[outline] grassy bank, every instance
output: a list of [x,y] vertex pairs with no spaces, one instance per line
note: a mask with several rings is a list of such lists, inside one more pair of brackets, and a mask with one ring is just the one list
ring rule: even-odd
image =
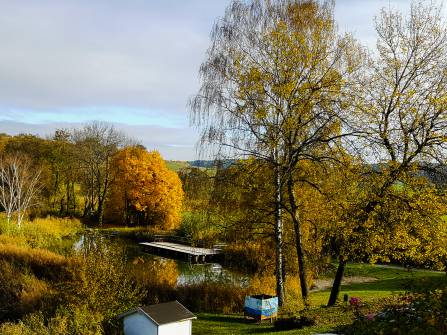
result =
[[105,225],[101,228],[94,228],[94,230],[99,232],[105,235],[114,236],[121,238],[128,239],[137,242],[149,241],[153,239],[153,236],[159,234],[160,232],[156,230],[145,227],[141,227],[139,226],[135,227],[131,227],[109,226]]
[[24,246],[34,248],[46,249],[53,252],[65,254],[72,248],[73,240],[83,229],[81,222],[77,219],[49,217],[45,218],[39,218],[32,221],[25,221],[20,228],[14,223],[7,223],[4,217],[0,215],[0,244],[13,244],[19,246]]
[[7,335],[30,334],[34,335],[81,334],[120,334],[121,326],[116,316],[141,304],[146,291],[129,276],[128,265],[123,257],[123,250],[110,248],[106,243],[89,243],[87,247],[79,252],[73,249],[73,244],[84,229],[79,220],[53,218],[49,217],[24,223],[20,228],[0,220],[0,334]]
[[[193,335],[199,335],[209,334],[212,328],[214,335],[265,334],[285,334],[292,335],[297,334],[301,335],[332,331],[338,326],[351,323],[354,319],[354,311],[348,304],[340,303],[335,307],[327,308],[323,305],[327,302],[329,295],[329,289],[311,293],[310,301],[311,305],[303,314],[312,317],[316,320],[317,325],[299,330],[281,331],[276,331],[269,321],[259,324],[244,320],[243,315],[202,314],[198,314],[198,319],[193,324]],[[347,293],[350,297],[359,297],[365,305],[361,308],[365,313],[378,311],[387,303],[396,299],[398,295],[405,292],[415,285],[430,285],[445,277],[445,273],[428,271],[409,271],[397,268],[376,266],[365,264],[350,264],[347,268],[346,277],[366,278],[367,282],[360,282],[342,286],[340,297]]]

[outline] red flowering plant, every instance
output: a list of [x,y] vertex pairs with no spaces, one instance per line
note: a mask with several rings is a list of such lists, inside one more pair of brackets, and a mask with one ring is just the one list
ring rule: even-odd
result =
[[355,315],[360,315],[360,308],[362,304],[361,303],[361,299],[358,297],[351,297],[349,300],[349,304],[352,308],[354,312]]
[[[350,325],[344,325],[337,328],[336,331],[348,335],[356,335],[360,334],[365,335],[388,334],[418,334],[422,335],[447,334],[447,286],[421,293],[415,293],[409,294],[384,306],[382,310],[374,314],[370,312],[366,315],[356,314],[356,320]],[[355,309],[359,301],[354,301],[351,305]],[[447,283],[447,279],[443,278],[443,281]]]

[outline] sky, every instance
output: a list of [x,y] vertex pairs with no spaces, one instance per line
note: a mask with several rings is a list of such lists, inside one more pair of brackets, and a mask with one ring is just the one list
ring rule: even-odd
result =
[[[216,19],[223,15],[229,0],[0,0],[0,132],[11,134],[26,133],[49,137],[57,128],[74,128],[95,120],[109,122],[150,149],[159,150],[165,159],[178,160],[192,160],[198,158],[195,145],[198,139],[198,131],[189,125],[187,106],[188,99],[197,92],[199,85],[198,71],[210,42],[209,34]],[[375,36],[372,20],[383,6],[390,6],[404,10],[408,9],[410,0],[337,0],[335,10],[335,15],[341,31],[350,31],[360,40],[370,46],[374,46]]]

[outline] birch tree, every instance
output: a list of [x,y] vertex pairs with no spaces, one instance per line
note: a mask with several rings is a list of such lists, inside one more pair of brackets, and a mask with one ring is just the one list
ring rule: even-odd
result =
[[36,198],[40,188],[39,186],[39,182],[41,171],[39,170],[32,170],[30,164],[25,160],[20,163],[20,162],[14,166],[16,176],[15,180],[17,181],[16,188],[16,199],[17,221],[18,226],[20,227],[26,215],[27,210],[32,206],[36,205]]
[[39,191],[40,170],[33,169],[29,160],[25,158],[17,156],[2,158],[0,165],[0,199],[1,203],[6,212],[8,223],[9,223],[13,213],[17,212],[17,224],[20,228],[28,209],[36,204],[36,197]]
[[[308,293],[305,270],[305,260],[297,202],[294,174],[299,162],[306,159],[322,160],[331,154],[330,144],[342,135],[342,123],[337,107],[341,100],[345,76],[356,70],[355,57],[351,56],[357,48],[356,43],[348,36],[342,38],[338,36],[333,18],[333,2],[300,1],[292,0],[272,2],[265,0],[255,0],[250,2],[233,1],[227,9],[224,17],[216,23],[211,36],[212,42],[200,71],[202,83],[199,93],[191,100],[192,122],[202,130],[201,145],[209,145],[218,157],[244,158],[253,157],[269,165],[273,172],[271,181],[275,191],[271,201],[275,217],[277,293],[281,304],[284,297],[282,268],[283,228],[282,218],[284,208],[289,212],[294,222],[302,294],[305,299]],[[287,183],[289,192],[286,198],[284,193]],[[286,207],[285,202],[290,200],[290,205]]]
[[16,209],[16,203],[15,186],[17,183],[16,179],[17,175],[16,174],[11,166],[14,165],[14,160],[17,160],[17,156],[13,158],[2,158],[0,162],[0,203],[5,211],[7,219],[7,223],[9,224],[12,216]]

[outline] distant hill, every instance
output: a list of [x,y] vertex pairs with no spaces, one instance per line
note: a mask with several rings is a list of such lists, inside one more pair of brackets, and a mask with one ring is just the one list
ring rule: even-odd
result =
[[[215,170],[216,166],[216,161],[212,160],[204,160],[184,161],[180,161],[168,160],[167,162],[166,160],[167,167],[171,170],[177,172],[182,169],[190,167],[193,167],[210,170],[209,169]],[[224,168],[229,166],[235,162],[234,160],[225,160],[223,163]]]
[[[189,161],[190,166],[198,167],[203,168],[217,168],[215,167],[219,165],[215,160],[197,160],[193,161]],[[220,162],[224,168],[226,168],[238,161],[237,160],[231,159],[225,159],[227,160],[220,161]]]
[[422,165],[419,173],[423,176],[425,177],[433,183],[440,187],[446,187],[447,185],[447,166],[439,164],[427,163]]
[[193,161],[188,161],[189,165],[195,167],[207,168],[211,168],[215,167],[215,161],[213,160],[195,160]]
[[167,166],[170,170],[177,172],[181,169],[187,168],[191,166],[188,161],[175,161],[169,160],[165,162]]
[[[431,182],[441,187],[447,187],[447,166],[438,164],[424,163],[426,164],[421,164],[418,174],[427,178]],[[166,163],[168,168],[173,171],[178,172],[179,170],[191,167],[194,167],[202,169],[212,173],[216,171],[216,161],[212,160],[203,160],[183,161],[179,161],[167,160]],[[222,163],[225,168],[233,164],[236,160],[226,160]],[[372,169],[375,171],[380,171],[380,164],[371,164]]]

